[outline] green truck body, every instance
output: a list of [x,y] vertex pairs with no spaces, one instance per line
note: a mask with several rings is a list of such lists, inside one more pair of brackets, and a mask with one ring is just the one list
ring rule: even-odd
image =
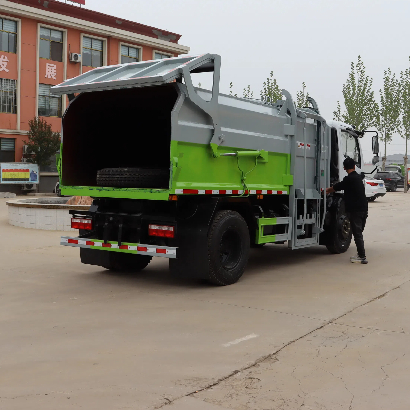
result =
[[[261,246],[266,243],[287,243],[293,249],[323,244],[335,253],[343,252],[349,247],[351,236],[341,196],[326,198],[325,188],[341,177],[340,152],[343,124],[329,127],[321,116],[313,99],[311,108],[297,110],[289,93],[283,90],[285,100],[269,103],[219,94],[220,57],[211,53],[195,57],[184,57],[106,67],[94,70],[53,88],[53,93],[69,95],[70,104],[63,117],[62,142],[58,164],[61,194],[66,195],[89,196],[95,199],[89,212],[73,214],[74,226],[79,226],[80,234],[76,238],[63,237],[61,244],[80,247],[82,262],[102,266],[109,269],[143,269],[153,256],[168,257],[173,274],[205,278],[219,285],[231,284],[239,279],[246,266],[250,246]],[[195,73],[213,71],[213,88],[208,91],[193,86]],[[352,140],[361,156],[357,135],[350,130]]]

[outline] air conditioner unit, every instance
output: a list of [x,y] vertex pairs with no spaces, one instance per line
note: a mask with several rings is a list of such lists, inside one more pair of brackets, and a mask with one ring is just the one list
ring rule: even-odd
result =
[[80,63],[82,60],[82,55],[78,53],[70,53],[69,59],[71,60],[69,61],[76,63]]
[[27,162],[27,158],[22,157],[21,160],[22,163],[26,163]]
[[29,150],[29,146],[27,145],[23,145],[23,155],[28,154],[30,154]]
[[32,191],[36,189],[36,184],[23,184],[22,186],[22,190],[25,191]]

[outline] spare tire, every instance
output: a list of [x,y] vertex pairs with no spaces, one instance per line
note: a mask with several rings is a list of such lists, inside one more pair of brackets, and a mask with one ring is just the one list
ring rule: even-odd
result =
[[97,172],[97,185],[107,187],[136,188],[169,188],[169,169],[147,168],[105,168]]

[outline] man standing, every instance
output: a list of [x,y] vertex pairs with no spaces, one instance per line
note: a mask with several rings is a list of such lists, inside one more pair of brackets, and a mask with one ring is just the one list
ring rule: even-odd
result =
[[326,193],[329,194],[338,191],[344,191],[344,198],[347,215],[350,221],[351,227],[356,245],[358,254],[350,259],[352,263],[356,263],[367,264],[364,245],[363,234],[368,214],[368,202],[365,193],[365,188],[363,183],[363,179],[355,170],[355,161],[350,158],[346,158],[343,163],[344,168],[348,174],[342,181],[337,183],[332,187],[326,189]]

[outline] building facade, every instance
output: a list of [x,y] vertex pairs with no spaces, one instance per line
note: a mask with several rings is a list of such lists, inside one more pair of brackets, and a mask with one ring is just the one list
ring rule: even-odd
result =
[[171,57],[187,53],[190,48],[178,44],[180,35],[163,30],[107,15],[76,6],[53,0],[0,0],[0,162],[21,162],[23,155],[23,147],[29,127],[29,121],[37,116],[50,123],[54,131],[60,131],[62,115],[68,103],[67,98],[54,96],[50,87],[100,66]]

